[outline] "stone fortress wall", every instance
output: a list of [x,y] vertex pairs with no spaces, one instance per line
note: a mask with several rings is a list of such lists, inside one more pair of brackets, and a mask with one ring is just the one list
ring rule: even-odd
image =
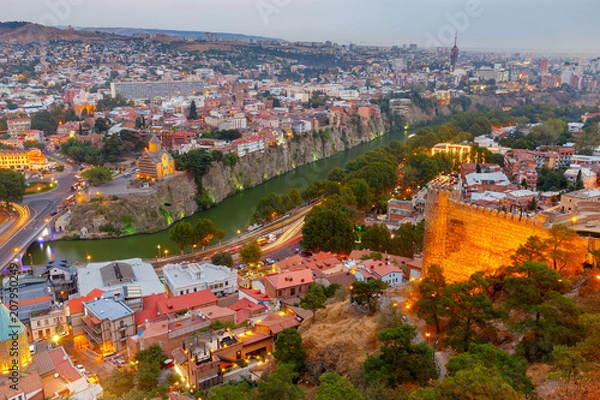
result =
[[[448,281],[464,281],[478,271],[492,272],[500,267],[512,264],[510,257],[520,245],[525,243],[528,237],[535,235],[543,239],[549,237],[548,229],[544,227],[546,217],[539,215],[534,218],[522,217],[463,203],[453,198],[452,194],[446,190],[434,187],[428,190],[426,203],[425,224],[424,258],[423,263],[425,269],[434,263],[442,267]],[[582,238],[575,243],[580,257],[572,260],[564,270],[579,271],[587,258],[589,240]]]

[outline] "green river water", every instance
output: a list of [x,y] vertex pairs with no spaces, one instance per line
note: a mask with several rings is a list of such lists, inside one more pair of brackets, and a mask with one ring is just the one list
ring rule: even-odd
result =
[[[385,135],[368,143],[361,144],[351,149],[337,154],[329,158],[317,161],[295,169],[287,174],[274,178],[256,187],[242,191],[224,200],[215,207],[205,211],[199,212],[186,219],[194,225],[199,218],[207,218],[213,221],[218,228],[226,230],[228,239],[235,236],[238,230],[244,231],[254,210],[260,199],[273,192],[283,194],[295,187],[301,190],[316,180],[325,178],[330,170],[336,167],[344,167],[347,162],[371,149],[387,144],[393,140],[403,141],[406,137],[401,133]],[[157,257],[157,245],[161,245],[161,254],[167,249],[170,255],[178,253],[176,245],[168,239],[168,230],[150,234],[139,234],[116,239],[61,241],[40,243],[36,242],[30,246],[27,253],[31,254],[35,265],[40,265],[55,257],[64,257],[73,262],[84,262],[89,254],[92,261],[104,261],[136,257],[147,258]],[[23,259],[25,263],[29,261],[29,256]]]

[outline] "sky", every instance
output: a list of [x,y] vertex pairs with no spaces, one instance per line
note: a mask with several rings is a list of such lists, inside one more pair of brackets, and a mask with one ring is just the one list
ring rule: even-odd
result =
[[0,0],[1,17],[2,21],[25,20],[47,25],[101,27],[127,27],[238,33],[279,38],[294,41],[330,41],[340,43],[383,45],[398,45],[416,43],[420,46],[452,46],[455,31],[459,37],[459,47],[476,49],[514,49],[544,52],[567,52],[600,55],[600,25],[597,21],[600,10],[600,1],[596,0],[94,0],[27,0],[18,7],[14,7],[14,0]]

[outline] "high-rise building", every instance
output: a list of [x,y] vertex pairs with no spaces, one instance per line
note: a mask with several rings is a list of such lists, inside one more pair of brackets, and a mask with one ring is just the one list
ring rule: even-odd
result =
[[541,62],[541,64],[540,69],[541,73],[546,74],[548,71],[548,61],[547,59],[543,59]]
[[456,67],[457,62],[459,53],[459,50],[457,46],[457,34],[455,37],[455,42],[454,46],[451,50],[451,72],[454,72]]

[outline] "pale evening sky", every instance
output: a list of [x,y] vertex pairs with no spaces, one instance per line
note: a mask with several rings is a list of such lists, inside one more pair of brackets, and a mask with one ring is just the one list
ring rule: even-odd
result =
[[581,52],[600,55],[600,25],[597,21],[600,5],[599,0],[322,0],[74,0],[27,0],[15,8],[15,0],[0,0],[1,21],[27,20],[48,25],[66,25],[100,27],[128,27],[239,33],[305,41],[331,41],[341,43],[392,45],[416,43],[420,46],[450,44],[453,31],[458,30],[460,47],[466,48],[529,49],[533,50]]

